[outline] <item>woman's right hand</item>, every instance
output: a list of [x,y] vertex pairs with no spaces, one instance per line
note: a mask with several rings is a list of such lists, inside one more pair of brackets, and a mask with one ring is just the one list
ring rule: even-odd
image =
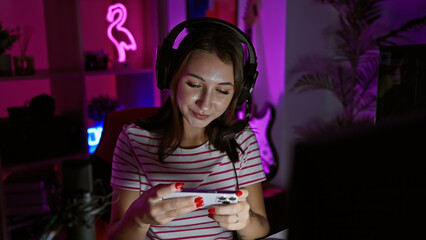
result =
[[184,184],[180,183],[172,184],[160,184],[153,187],[145,192],[136,200],[131,204],[126,214],[131,214],[133,219],[136,221],[139,226],[147,225],[160,225],[167,224],[175,218],[182,215],[195,210],[204,205],[203,198],[195,196],[166,199],[162,198],[174,192],[180,192]]

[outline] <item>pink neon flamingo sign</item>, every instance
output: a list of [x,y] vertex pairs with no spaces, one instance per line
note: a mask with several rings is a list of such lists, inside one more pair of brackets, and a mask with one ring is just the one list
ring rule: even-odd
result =
[[[108,28],[107,31],[108,38],[111,40],[117,49],[118,55],[118,62],[122,63],[126,61],[126,51],[130,50],[135,51],[137,48],[136,42],[133,36],[129,30],[123,26],[123,25],[127,18],[127,10],[124,5],[120,3],[116,3],[108,7],[108,11],[106,17],[107,21],[111,23]],[[118,41],[112,34],[114,27],[118,31],[120,31],[128,37],[129,43],[122,41]]]

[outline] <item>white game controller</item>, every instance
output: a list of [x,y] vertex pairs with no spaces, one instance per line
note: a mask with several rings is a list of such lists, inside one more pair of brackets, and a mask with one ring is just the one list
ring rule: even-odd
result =
[[163,197],[163,199],[167,199],[179,197],[198,196],[203,198],[204,204],[202,208],[206,208],[215,205],[220,205],[233,204],[238,203],[239,198],[235,193],[234,191],[228,191],[224,190],[220,191],[214,190],[187,189],[184,189],[180,192],[176,192]]

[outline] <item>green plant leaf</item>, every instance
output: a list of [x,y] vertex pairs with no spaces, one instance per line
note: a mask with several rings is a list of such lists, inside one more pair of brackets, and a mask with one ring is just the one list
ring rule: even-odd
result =
[[335,86],[332,79],[326,74],[305,74],[299,78],[290,90],[291,91],[297,93],[302,93],[308,91],[320,89],[325,89],[333,91],[335,91]]
[[389,44],[396,45],[388,38],[394,38],[403,37],[403,35],[402,34],[410,30],[424,28],[426,27],[426,16],[418,18],[416,18],[409,21],[404,24],[398,28],[391,31],[387,34],[383,36],[376,38],[376,41],[378,45],[383,45],[387,43]]
[[19,35],[16,31],[15,29],[10,29],[4,28],[1,22],[0,23],[0,55],[3,54],[12,47],[15,42],[19,39]]
[[346,126],[369,123],[373,123],[376,102],[379,59],[379,47],[386,44],[395,45],[397,38],[405,38],[404,33],[413,30],[417,30],[426,27],[426,16],[410,20],[398,28],[387,33],[380,37],[376,37],[380,25],[375,23],[382,15],[383,8],[380,4],[385,0],[315,0],[313,1],[331,5],[339,14],[339,26],[328,31],[335,41],[336,53],[332,60],[315,56],[314,58],[305,57],[296,66],[292,73],[302,74],[289,91],[299,93],[321,89],[331,91],[338,99],[343,107],[342,112],[338,114],[334,120],[329,122],[320,122],[295,129],[300,135],[309,136],[315,133],[325,133],[334,128],[338,129]]

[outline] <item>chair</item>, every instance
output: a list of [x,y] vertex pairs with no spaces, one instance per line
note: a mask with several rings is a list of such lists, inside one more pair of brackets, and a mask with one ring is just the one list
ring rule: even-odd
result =
[[[111,193],[112,189],[110,185],[111,173],[111,167],[114,149],[116,144],[117,139],[124,125],[131,123],[136,120],[152,116],[158,111],[159,107],[142,107],[140,108],[131,108],[109,113],[106,118],[104,123],[102,135],[99,143],[94,153],[89,157],[92,167],[92,174],[93,180],[101,180],[102,185],[101,192],[96,194],[106,195]],[[107,233],[110,216],[110,207],[101,217],[101,219],[96,222],[96,240],[107,239]]]
[[112,163],[112,159],[113,153],[115,147],[116,141],[122,129],[123,125],[128,124],[136,120],[152,116],[158,111],[159,107],[142,107],[140,108],[131,108],[118,111],[112,112],[108,114],[104,123],[102,135],[98,146],[93,155],[98,157],[110,164]]

